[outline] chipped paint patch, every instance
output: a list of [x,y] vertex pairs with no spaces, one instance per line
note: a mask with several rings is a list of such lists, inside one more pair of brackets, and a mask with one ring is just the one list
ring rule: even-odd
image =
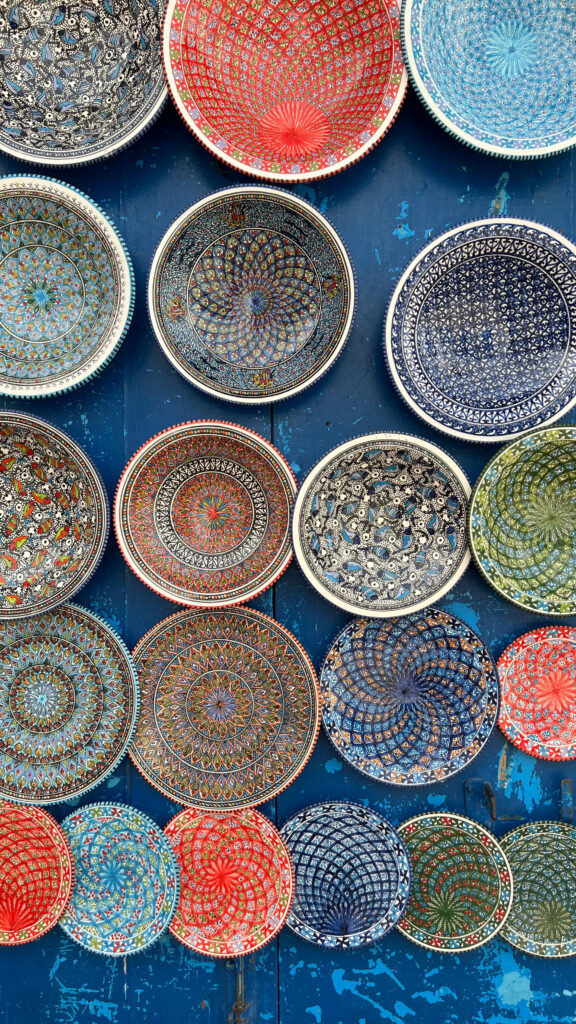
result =
[[457,995],[453,990],[446,986],[442,986],[435,990],[425,990],[412,993],[412,999],[422,999],[430,1005],[432,1005],[443,1002],[448,997],[455,999],[457,999]]
[[325,763],[324,767],[326,772],[330,774],[334,774],[342,770],[342,763],[334,758]]
[[317,1024],[321,1024],[322,1018],[322,1011],[320,1006],[316,1005],[305,1009],[306,1013],[311,1015],[316,1023]]
[[504,172],[500,176],[496,185],[496,194],[489,207],[489,217],[500,217],[505,216],[507,212],[508,202],[510,198],[506,188],[510,179],[510,173]]
[[498,996],[500,1001],[503,1006],[515,1006],[523,1000],[529,1002],[533,995],[531,988],[530,976],[517,970],[507,972],[503,977],[497,989]]
[[409,203],[406,201],[402,201],[400,205],[400,215],[395,218],[397,223],[397,224],[392,233],[395,236],[400,240],[406,240],[414,236],[415,233],[408,223],[408,217]]
[[499,770],[499,781],[501,773],[506,780],[504,789],[506,796],[516,796],[524,805],[527,812],[531,812],[541,801],[543,796],[542,785],[537,770],[537,766],[534,758],[516,748],[508,748],[509,752],[504,759],[501,754]]
[[446,796],[439,794],[429,794],[427,798],[427,803],[431,806],[435,808],[440,807],[445,804],[446,800]]

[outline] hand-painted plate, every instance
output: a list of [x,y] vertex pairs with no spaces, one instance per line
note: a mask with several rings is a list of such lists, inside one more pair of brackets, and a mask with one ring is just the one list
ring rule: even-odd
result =
[[508,219],[475,221],[453,229],[425,248],[409,265],[397,285],[390,304],[386,325],[386,352],[393,380],[410,407],[430,425],[456,437],[479,441],[499,441],[554,421],[566,413],[576,402],[576,246],[552,230],[536,223]]
[[434,118],[451,134],[466,144],[490,154],[514,158],[546,156],[570,148],[576,141],[576,111],[573,100],[576,83],[576,58],[572,44],[576,31],[576,8],[563,0],[507,0],[498,4],[490,0],[405,0],[402,12],[402,28],[404,55],[415,87]]
[[163,833],[153,820],[135,808],[119,803],[94,803],[73,812],[61,824],[70,844],[74,860],[75,882],[70,903],[59,923],[68,936],[90,951],[109,956],[119,957],[142,951],[158,938],[169,926],[178,902],[179,882],[176,860]]
[[119,482],[114,511],[117,538],[125,560],[142,581],[165,598],[185,605],[221,607],[246,602],[270,586],[284,570],[291,559],[290,516],[296,485],[291,469],[276,449],[261,436],[244,427],[217,421],[198,421],[174,426],[151,438],[130,460]]
[[319,946],[334,949],[358,948],[378,941],[396,925],[406,910],[410,891],[411,875],[410,863],[405,845],[398,833],[383,817],[369,808],[345,802],[332,802],[313,805],[297,813],[282,826],[281,833],[290,853],[295,870],[295,896],[287,924],[297,935]]
[[418,610],[438,599],[455,585],[470,561],[466,537],[466,509],[471,487],[459,466],[437,446],[406,434],[378,433],[350,440],[329,452],[308,474],[296,500],[293,519],[293,540],[296,557],[307,579],[323,597],[351,613],[387,617]]
[[248,187],[227,189],[203,199],[184,213],[169,229],[156,251],[149,280],[148,301],[153,328],[165,354],[186,379],[216,397],[247,403],[261,403],[286,398],[313,384],[335,361],[347,340],[353,318],[355,287],[351,264],[340,238],[318,211],[297,196],[270,188]]
[[14,157],[39,164],[78,165],[107,157],[130,144],[151,124],[160,111],[166,95],[161,56],[161,35],[164,0],[100,0],[92,5],[80,0],[69,0],[65,4],[52,0],[22,0],[3,4],[0,19],[0,36],[2,40],[2,63],[0,67],[0,99],[3,115],[0,131],[0,148]]
[[469,535],[472,554],[481,573],[502,596],[528,611],[557,616],[574,614],[576,610],[576,426],[547,428],[525,435],[498,452],[477,480],[469,507]]
[[180,900],[170,927],[171,933],[185,945],[197,952],[216,957],[233,957],[254,952],[272,939],[285,923],[293,897],[293,869],[284,842],[274,826],[256,810],[246,809],[238,813],[218,814],[186,809],[173,818],[165,828],[165,834],[172,846],[179,867],[181,882]]
[[253,609],[238,608],[220,612],[212,610],[178,612],[157,625],[140,642],[133,653],[140,681],[141,711],[130,749],[132,760],[149,781],[171,799],[206,810],[227,811],[258,804],[275,796],[295,779],[311,755],[319,729],[318,684],[311,661],[295,638],[280,624]]
[[279,181],[310,181],[335,173],[360,159],[381,139],[396,116],[405,93],[407,81],[400,44],[400,11],[396,0],[356,0],[351,4],[338,0],[328,6],[321,0],[306,0],[280,11],[275,0],[260,0],[255,10],[242,0],[229,0],[224,4],[211,0],[169,0],[164,27],[164,60],[169,87],[179,113],[198,139],[219,159],[237,169],[262,178]]
[[0,621],[42,614],[69,599],[85,584],[97,567],[107,540],[109,520],[107,497],[98,471],[81,448],[66,434],[44,421],[21,413],[5,411],[0,413]]
[[72,856],[64,833],[50,814],[38,808],[22,807],[0,800],[0,945],[14,946],[37,939],[48,931],[57,923],[69,900],[73,884]]
[[483,945],[498,933],[509,915],[512,904],[513,885],[510,867],[502,848],[493,836],[473,820],[456,814],[431,813],[418,816],[403,822],[398,830],[406,845],[412,866],[412,892],[407,912],[397,927],[406,937],[429,950],[445,953],[460,953]]
[[59,182],[34,176],[0,177],[0,231],[3,239],[0,257],[0,394],[26,399],[57,394],[78,386],[102,370],[115,354],[129,326],[134,306],[133,268],[123,240],[105,213],[80,191]]
[[81,796],[104,780],[114,769],[125,752],[135,724],[138,707],[137,679],[129,653],[119,636],[103,621],[86,609],[67,604],[39,616],[0,623],[0,796],[29,804],[47,804]]
[[465,768],[486,744],[498,717],[498,679],[491,655],[481,640],[464,622],[447,612],[434,608],[384,622],[364,619],[353,620],[340,632],[324,659],[320,675],[323,728],[341,755],[355,768],[374,779],[395,785],[414,785],[438,782]]
[[522,951],[542,957],[564,957],[576,955],[576,828],[565,823],[552,821],[536,821],[512,830],[505,835],[501,842],[514,876],[514,899],[511,913],[502,930],[502,937]]

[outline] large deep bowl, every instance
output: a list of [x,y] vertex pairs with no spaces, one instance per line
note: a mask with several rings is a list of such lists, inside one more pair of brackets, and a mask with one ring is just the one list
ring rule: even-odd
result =
[[242,171],[275,181],[312,180],[330,175],[357,161],[379,141],[395,117],[404,95],[407,79],[401,52],[399,4],[394,0],[361,0],[328,4],[320,0],[292,0],[280,5],[273,0],[252,4],[231,0],[223,4],[212,1],[172,0],[168,3],[164,32],[164,58],[169,87],[177,107],[186,124],[215,156]]

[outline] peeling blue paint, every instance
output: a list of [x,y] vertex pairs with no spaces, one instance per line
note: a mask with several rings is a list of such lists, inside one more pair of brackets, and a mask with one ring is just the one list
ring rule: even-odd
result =
[[334,774],[342,770],[343,764],[338,760],[334,758],[325,763],[324,767],[326,772],[330,774]]

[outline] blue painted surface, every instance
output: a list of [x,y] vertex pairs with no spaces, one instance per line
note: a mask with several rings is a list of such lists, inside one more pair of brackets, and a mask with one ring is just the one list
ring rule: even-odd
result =
[[[111,498],[127,458],[155,432],[186,419],[216,417],[246,424],[272,439],[301,478],[321,455],[348,437],[378,429],[396,429],[427,437],[451,452],[474,480],[496,448],[451,440],[430,430],[403,405],[390,383],[381,351],[381,326],[393,285],[409,260],[428,241],[456,223],[500,212],[542,221],[574,238],[573,178],[576,158],[568,154],[537,162],[507,164],[465,149],[434,124],[411,94],[385,140],[357,166],[326,182],[294,189],[328,215],[349,247],[358,275],[358,313],[349,343],[337,365],[312,389],[274,408],[248,409],[212,400],[185,382],[164,358],[148,326],[145,298],[147,270],[156,245],[171,222],[196,199],[220,187],[247,180],[219,166],[192,138],[169,106],[142,141],[106,163],[59,175],[100,202],[124,234],[134,261],[137,280],[136,315],[122,350],[99,378],[66,397],[28,403],[7,401],[5,407],[24,409],[55,422],[82,444],[101,469]],[[485,1024],[574,1022],[576,1011],[574,962],[545,962],[518,953],[500,939],[458,958],[427,953],[394,933],[377,947],[353,952],[327,952],[306,944],[285,930],[280,938],[246,962],[247,1021],[262,1024],[449,1024]],[[0,951],[0,1024],[121,1024],[175,1020],[193,1024],[226,1024],[235,998],[235,965],[195,956],[167,935],[143,954],[118,961],[86,953],[57,929],[30,946]],[[497,810],[496,835],[527,819],[560,817],[562,778],[576,779],[574,766],[541,763],[515,750],[497,730],[469,770],[441,786],[404,791],[369,781],[342,762],[322,734],[312,759],[295,784],[264,810],[281,823],[293,812],[314,801],[335,798],[367,802],[396,823],[414,813],[445,808],[491,822],[481,798],[484,779],[494,788]],[[78,600],[104,616],[133,647],[146,630],[177,608],[148,590],[126,567],[112,537],[102,564]],[[274,588],[253,604],[274,616],[297,635],[318,666],[329,644],[348,618],[313,592],[293,564]],[[496,657],[515,636],[546,621],[503,602],[471,568],[441,604],[479,631]],[[130,801],[164,825],[178,808],[152,789],[126,760],[90,799]],[[2,173],[26,173],[26,166],[4,157],[0,162]],[[53,808],[62,819],[71,805]]]

